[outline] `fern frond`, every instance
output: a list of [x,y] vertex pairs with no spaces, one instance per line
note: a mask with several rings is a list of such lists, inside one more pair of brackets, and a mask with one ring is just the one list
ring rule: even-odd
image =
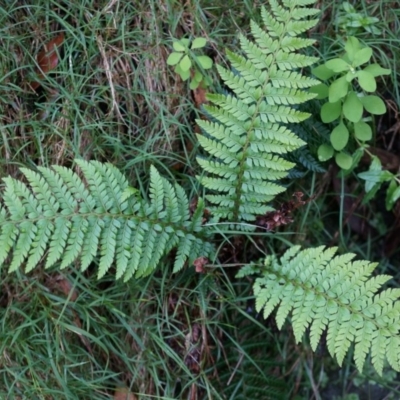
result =
[[249,273],[260,272],[262,276],[256,279],[253,287],[256,298],[257,311],[263,310],[265,319],[277,308],[276,321],[280,329],[290,314],[296,341],[299,342],[307,329],[309,329],[311,346],[315,351],[323,332],[327,330],[327,346],[330,353],[341,365],[352,343],[354,343],[354,362],[361,373],[367,355],[371,353],[372,364],[381,376],[383,370],[385,355],[392,368],[400,372],[400,289],[387,289],[380,292],[381,288],[392,277],[385,275],[371,276],[377,264],[366,261],[352,261],[355,255],[351,253],[335,257],[336,248],[327,248],[323,246],[311,249],[301,250],[299,246],[293,246],[279,260],[273,256],[266,257],[263,268],[248,267],[242,271],[242,276]]
[[3,179],[5,186],[3,197],[0,201],[0,267],[7,263],[10,273],[25,265],[27,273],[42,262],[48,268],[58,264],[61,269],[77,262],[84,271],[97,257],[99,261],[98,277],[102,276],[114,265],[116,269],[116,278],[149,275],[159,263],[162,256],[177,247],[174,270],[179,270],[187,262],[191,263],[200,256],[210,257],[214,252],[209,240],[213,232],[203,225],[204,202],[200,200],[192,218],[189,209],[189,201],[181,187],[177,185],[173,186],[152,166],[150,180],[150,203],[136,195],[126,195],[129,188],[127,180],[119,170],[110,164],[77,160],[76,162],[83,174],[84,179],[65,167],[55,166],[51,169],[40,167],[37,172],[22,168],[23,173],[29,185],[9,177]]
[[[306,110],[312,114],[312,116],[301,124],[291,124],[290,129],[308,145],[300,149],[295,150],[291,153],[284,156],[287,160],[296,163],[296,174],[303,177],[305,171],[311,171],[320,173],[327,172],[317,158],[317,151],[320,145],[325,143],[329,143],[329,138],[330,132],[326,124],[321,123],[315,116],[319,114],[319,103],[315,100],[307,103]],[[292,170],[288,178],[292,178],[296,176]]]
[[201,120],[197,121],[205,134],[198,136],[199,143],[211,158],[199,157],[198,161],[205,174],[197,178],[210,192],[206,198],[213,206],[212,211],[217,217],[236,222],[245,221],[254,221],[257,215],[270,208],[267,204],[279,193],[286,189],[278,183],[281,179],[287,177],[294,164],[285,160],[285,155],[305,145],[303,141],[297,137],[287,125],[300,123],[311,115],[299,110],[297,106],[315,97],[303,89],[318,84],[317,80],[304,76],[299,70],[314,64],[319,59],[296,52],[313,44],[312,40],[298,37],[298,35],[314,26],[318,21],[312,18],[319,13],[318,9],[303,7],[314,2],[289,0],[280,3],[276,0],[270,0],[270,11],[262,7],[261,16],[266,28],[262,28],[254,22],[250,23],[254,41],[240,35],[241,55],[227,50],[227,57],[231,64],[232,72],[218,65],[218,73],[232,93],[226,94],[211,94],[207,96],[212,105],[205,106],[206,113],[212,118],[212,122]]

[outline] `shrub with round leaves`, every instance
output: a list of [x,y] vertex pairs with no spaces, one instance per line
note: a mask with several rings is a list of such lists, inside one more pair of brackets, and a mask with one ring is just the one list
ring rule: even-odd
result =
[[328,82],[312,87],[310,91],[317,94],[319,99],[328,98],[328,102],[321,107],[321,118],[324,123],[331,123],[339,119],[338,124],[333,128],[330,138],[330,145],[321,145],[318,151],[320,161],[326,161],[334,155],[337,164],[345,170],[355,166],[358,157],[351,156],[346,149],[352,137],[362,145],[372,139],[372,130],[368,122],[371,118],[365,114],[380,115],[386,113],[386,107],[383,101],[377,96],[372,94],[377,88],[376,77],[390,74],[390,70],[383,68],[375,63],[365,66],[370,60],[372,56],[372,49],[368,47],[362,47],[358,39],[354,37],[349,37],[344,48],[345,52],[343,56],[329,60],[323,64],[313,69],[313,74],[320,79]]

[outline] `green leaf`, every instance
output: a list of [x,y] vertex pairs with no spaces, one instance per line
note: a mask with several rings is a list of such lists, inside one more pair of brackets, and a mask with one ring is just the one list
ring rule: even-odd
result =
[[[379,190],[384,182],[390,181],[388,190],[391,192],[393,188],[392,182],[395,181],[393,174],[388,171],[384,170],[371,170],[364,173],[359,174],[360,178],[365,179],[365,187],[366,195],[364,198],[362,203],[365,204],[375,197],[376,194]],[[391,206],[391,195],[388,199],[388,192],[385,199],[386,207]]]
[[326,67],[336,73],[339,73],[350,69],[351,66],[344,60],[341,58],[335,58],[331,60],[330,60],[325,63]]
[[341,152],[336,154],[335,159],[336,162],[339,167],[345,170],[351,168],[352,164],[353,161],[351,156],[350,155],[346,153]]
[[184,72],[190,71],[189,70],[192,65],[192,63],[188,55],[185,55],[182,59],[179,64],[180,69]]
[[391,70],[389,69],[382,68],[380,65],[375,63],[375,64],[368,65],[368,66],[364,68],[364,72],[365,71],[369,73],[375,77],[383,75],[389,75],[391,72]]
[[371,48],[370,47],[366,47],[364,48],[359,50],[355,53],[354,58],[352,63],[353,67],[357,67],[366,63],[369,61],[373,53]]
[[365,109],[370,113],[374,115],[382,115],[386,113],[386,108],[385,104],[382,99],[377,96],[373,95],[368,95],[370,96],[366,96],[359,98],[362,103]]
[[355,73],[358,71],[353,70],[349,70],[351,71],[348,71],[345,77],[346,77],[346,81],[350,83],[355,77],[356,79],[357,74]]
[[392,179],[389,185],[386,195],[386,199],[385,204],[386,202],[386,208],[388,211],[392,210],[392,209],[394,205],[400,197],[400,187],[396,180]]
[[327,68],[325,64],[324,64],[312,69],[312,74],[313,74],[319,79],[323,80],[327,80],[336,74],[332,70],[328,68]]
[[199,81],[194,81],[196,80],[192,79],[189,85],[189,88],[192,90],[194,90],[198,88],[200,83]]
[[334,103],[332,103],[328,102],[323,105],[321,109],[321,118],[324,123],[329,123],[337,119],[341,114],[342,108],[341,103],[342,102],[338,101]]
[[380,170],[370,169],[370,170],[357,174],[360,178],[366,181],[366,186],[365,188],[367,193],[371,191],[377,183],[381,184],[381,183],[392,180],[393,178],[393,174],[388,171],[384,170]]
[[370,73],[364,70],[360,71],[358,71],[357,74],[358,81],[362,89],[368,92],[374,92],[376,89],[376,82],[374,76]]
[[390,171],[384,170],[383,169],[380,181],[383,182],[387,182],[394,178],[394,173],[393,175]]
[[364,198],[363,202],[364,204],[370,200],[375,194],[379,189],[382,183],[386,181],[393,179],[394,175],[388,171],[382,169],[381,163],[378,157],[374,156],[370,165],[369,170],[358,174],[361,179],[365,180],[365,190],[368,195]]
[[205,47],[207,40],[204,38],[200,37],[193,40],[191,47],[191,49],[197,49]]
[[363,199],[362,202],[363,205],[367,204],[370,200],[374,198],[376,194],[380,189],[382,185],[383,184],[379,182],[377,183],[371,183],[367,181],[366,180],[365,188],[367,188],[367,186],[371,186],[369,190],[366,189],[366,194]]
[[351,91],[347,96],[344,102],[343,107],[343,113],[346,118],[350,121],[352,122],[356,122],[360,121],[362,116],[363,110],[363,106],[361,102],[355,92]]
[[328,160],[332,157],[334,153],[334,149],[330,145],[326,144],[323,144],[319,146],[318,151],[318,159],[322,162],[324,162]]
[[381,161],[380,161],[379,157],[375,156],[372,157],[372,163],[371,161],[370,168],[368,169],[372,170],[381,171],[382,169]]
[[[85,270],[99,256],[97,263],[99,267],[98,276],[103,276],[113,264],[116,269],[118,278],[124,276],[129,279],[137,271],[149,271],[155,268],[163,254],[168,253],[175,247],[181,255],[180,261],[183,265],[188,259],[192,261],[201,255],[206,257],[211,249],[202,220],[204,208],[200,198],[193,219],[189,213],[189,201],[182,187],[173,186],[151,166],[149,202],[142,198],[139,191],[129,186],[127,180],[117,168],[110,164],[103,164],[96,161],[88,162],[81,160],[75,160],[83,175],[82,179],[70,169],[53,165],[53,169],[38,167],[39,173],[21,169],[30,185],[29,189],[24,183],[9,178],[4,179],[6,187],[0,203],[0,257],[2,265],[12,245],[13,249],[9,270],[17,269],[24,262],[28,271],[40,264],[48,268],[58,263],[58,268],[62,269],[73,263]],[[191,242],[183,250],[178,244],[185,235],[192,237]],[[13,220],[13,216],[19,216],[18,222]]]
[[329,93],[329,88],[326,84],[322,83],[321,83],[310,88],[309,91],[311,93],[316,93],[317,95],[316,99],[324,99],[328,97]]
[[181,59],[183,55],[184,54],[180,53],[173,52],[168,56],[167,60],[167,64],[172,66],[178,64]]
[[343,122],[342,121],[339,125],[334,128],[330,136],[330,140],[333,148],[338,151],[342,150],[347,144],[349,139],[349,132],[347,128]]
[[182,43],[184,47],[185,45],[185,50],[188,49],[190,43],[190,39],[186,38],[182,38],[181,40],[180,38],[181,45]]
[[355,13],[355,8],[348,2],[343,2],[342,5],[343,9],[348,13]]
[[180,52],[185,52],[187,49],[184,44],[180,41],[174,41],[173,43],[173,47],[175,51]]
[[193,75],[193,80],[199,83],[203,80],[203,76],[200,71],[196,69],[195,72],[194,77]]
[[210,69],[212,66],[213,62],[211,58],[207,56],[203,55],[199,56],[196,56],[196,58],[199,63],[203,69]]
[[370,126],[366,123],[362,121],[361,121],[354,123],[354,131],[356,138],[362,141],[368,141],[372,139],[372,130]]
[[341,176],[345,177],[351,174],[351,173],[358,165],[364,153],[364,148],[362,147],[360,147],[356,149],[356,150],[352,155],[352,164],[350,168],[341,171],[339,176]]
[[352,63],[356,54],[360,49],[360,44],[358,39],[354,37],[349,37],[345,45],[345,50],[350,61]]
[[349,85],[346,79],[346,77],[341,77],[333,82],[330,86],[329,89],[329,102],[334,103],[339,100],[346,96],[348,92]]
[[124,190],[121,195],[120,201],[123,202],[127,200],[129,198],[133,196],[137,196],[140,194],[139,190],[130,186],[127,186]]
[[181,69],[179,63],[175,68],[175,72],[180,75],[181,79],[184,81],[188,80],[190,77],[190,70],[186,71],[184,71]]
[[[362,26],[362,25],[359,19],[358,20],[352,20],[346,23],[348,24],[344,25],[347,27],[354,28],[358,28]],[[358,17],[359,18],[359,14],[355,14],[357,15],[354,15],[354,17]]]
[[[382,31],[375,26],[367,26],[363,28],[368,32],[378,36],[382,34]],[[379,18],[378,21],[379,23]]]

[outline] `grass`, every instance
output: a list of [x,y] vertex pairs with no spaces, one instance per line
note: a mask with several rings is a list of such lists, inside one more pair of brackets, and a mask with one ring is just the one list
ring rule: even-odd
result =
[[[0,332],[0,368],[2,379],[0,386],[0,398],[21,398],[110,399],[117,387],[125,387],[142,398],[158,398],[163,399],[190,398],[195,395],[208,398],[222,399],[221,390],[232,391],[234,386],[241,387],[240,377],[250,371],[241,369],[248,364],[255,371],[265,374],[266,358],[252,356],[251,344],[246,344],[246,337],[253,335],[260,338],[270,335],[267,328],[258,323],[243,309],[250,286],[233,287],[225,277],[215,278],[211,275],[199,275],[190,270],[180,275],[172,276],[169,268],[159,275],[126,284],[104,280],[98,281],[71,268],[60,274],[44,273],[32,276],[8,276],[3,282],[4,294],[2,298],[2,328]],[[265,376],[264,387],[260,386],[259,390],[271,387],[279,394],[285,391],[278,378]],[[275,346],[265,346],[264,351],[270,353]],[[233,384],[226,386],[228,379]]]
[[[347,394],[375,387],[376,378],[366,373],[359,389],[349,360],[340,374],[322,346],[321,353],[314,355],[307,344],[296,346],[289,331],[278,332],[272,319],[264,321],[255,313],[250,281],[240,282],[233,279],[236,269],[217,264],[204,275],[188,270],[173,276],[167,259],[165,267],[153,276],[125,284],[106,279],[96,282],[93,271],[82,273],[73,267],[58,273],[38,269],[27,275],[22,272],[10,275],[1,270],[0,313],[0,399],[113,399],[117,388],[123,388],[139,399],[186,399],[311,398],[344,399]],[[18,176],[18,167],[56,164],[71,166],[76,157],[111,162],[124,172],[142,192],[146,193],[149,165],[154,164],[163,175],[176,178],[193,198],[201,191],[193,176],[198,172],[195,160],[197,149],[194,120],[200,114],[186,83],[182,82],[166,64],[173,37],[207,37],[209,44],[205,52],[217,62],[225,64],[223,48],[238,49],[238,31],[247,33],[250,19],[259,20],[258,3],[228,0],[217,6],[210,0],[191,0],[183,3],[173,0],[130,2],[85,0],[77,2],[35,0],[28,5],[20,0],[10,0],[0,11],[0,176]],[[316,196],[296,217],[294,223],[277,234],[234,243],[234,252],[227,241],[220,244],[222,260],[232,264],[236,256],[249,259],[264,253],[282,250],[292,243],[340,245],[342,251],[353,251],[370,260],[382,260],[381,248],[388,226],[376,212],[379,208],[375,202],[366,208],[384,228],[378,236],[362,238],[339,221],[344,212],[344,202],[326,183],[331,175],[309,174],[292,184],[293,191],[300,190],[309,198]],[[393,71],[381,95],[400,105],[398,61],[400,57],[399,45],[400,13],[390,0],[377,2],[361,2],[358,9],[380,19],[381,37],[361,33],[358,37],[373,48],[379,63]],[[325,1],[320,3],[324,18],[313,35],[318,39],[320,56],[326,60],[338,52],[345,33],[340,31],[332,18],[338,11],[338,2]],[[38,91],[32,90],[28,84],[37,78],[36,54],[61,31],[65,36],[57,67],[45,76]],[[383,260],[381,270],[399,277],[398,251]],[[388,394],[398,395],[398,377],[392,376],[378,382]],[[216,90],[220,84],[215,72],[210,72]],[[383,118],[376,126],[388,127],[389,122]],[[384,141],[384,131],[378,135],[378,144]]]

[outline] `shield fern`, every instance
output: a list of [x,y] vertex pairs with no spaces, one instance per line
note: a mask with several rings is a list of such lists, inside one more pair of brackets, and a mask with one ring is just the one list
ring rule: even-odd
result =
[[288,175],[289,170],[294,167],[294,163],[288,161],[281,156],[299,148],[306,144],[288,128],[288,124],[299,123],[309,117],[308,113],[299,111],[296,106],[313,98],[315,95],[303,90],[319,83],[317,80],[305,76],[297,70],[311,65],[319,59],[298,53],[299,50],[312,45],[314,40],[297,37],[302,33],[316,25],[319,20],[312,18],[320,12],[316,9],[304,7],[315,2],[308,0],[282,0],[283,7],[275,0],[270,0],[270,11],[262,7],[261,16],[266,29],[251,21],[252,42],[241,34],[240,43],[243,55],[227,51],[227,57],[232,66],[232,72],[217,64],[218,71],[226,86],[231,90],[232,94],[210,94],[207,98],[212,104],[204,108],[213,121],[198,120],[198,125],[204,130],[204,135],[198,135],[199,143],[211,157],[210,159],[199,157],[198,162],[206,174],[198,178],[203,185],[213,193],[205,196],[213,205],[212,212],[216,217],[235,222],[246,221],[254,221],[257,216],[272,210],[267,204],[278,194],[284,191],[284,187],[277,182]]
[[174,271],[181,269],[187,260],[191,264],[198,256],[210,256],[213,252],[210,235],[211,231],[202,225],[204,205],[200,198],[195,212],[190,215],[188,198],[180,185],[171,185],[166,179],[161,177],[155,168],[151,166],[150,201],[144,201],[133,188],[129,187],[127,180],[118,169],[109,164],[76,160],[86,182],[70,169],[59,166],[48,168],[38,167],[39,172],[21,168],[30,186],[10,177],[4,178],[5,188],[0,205],[0,268],[9,258],[9,272],[14,271],[23,265],[28,273],[42,260],[47,269],[57,263],[61,269],[78,262],[83,271],[98,257],[99,263],[98,277],[102,277],[113,264],[116,268],[116,277],[127,280],[133,276],[138,277],[146,275],[153,271],[164,254],[176,248]]

